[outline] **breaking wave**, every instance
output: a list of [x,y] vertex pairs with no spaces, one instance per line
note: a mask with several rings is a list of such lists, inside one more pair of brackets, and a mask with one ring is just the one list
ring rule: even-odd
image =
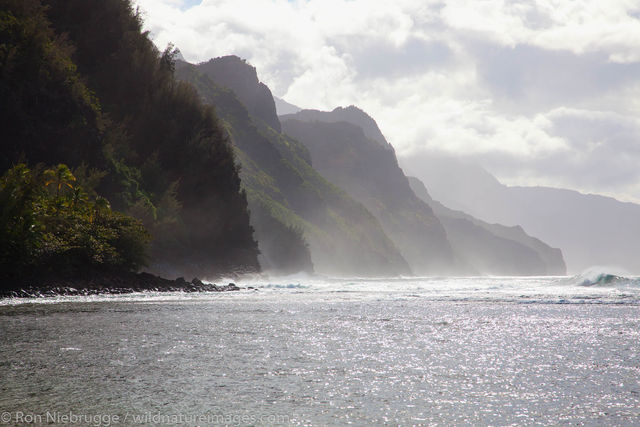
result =
[[570,283],[580,286],[587,287],[640,287],[640,277],[630,277],[620,274],[616,274],[608,270],[593,268],[587,270],[580,274],[574,276],[569,279]]

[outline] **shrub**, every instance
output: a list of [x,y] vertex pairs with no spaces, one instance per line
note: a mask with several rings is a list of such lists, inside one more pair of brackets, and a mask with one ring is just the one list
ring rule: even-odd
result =
[[24,163],[10,168],[0,180],[0,279],[21,280],[35,275],[50,274],[78,274],[95,270],[135,271],[145,264],[146,250],[150,237],[140,221],[118,212],[112,211],[107,200],[95,194],[92,189],[83,186],[66,165],[61,164],[53,168],[38,167],[31,171]]

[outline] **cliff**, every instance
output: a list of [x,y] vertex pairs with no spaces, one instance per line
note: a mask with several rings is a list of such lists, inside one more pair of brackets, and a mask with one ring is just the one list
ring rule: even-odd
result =
[[314,166],[320,173],[367,207],[380,222],[384,230],[398,248],[415,274],[446,274],[460,271],[463,267],[457,263],[442,225],[429,206],[415,196],[403,172],[398,165],[395,154],[370,117],[368,129],[376,134],[378,139],[369,138],[358,125],[344,121],[333,121],[338,113],[354,113],[359,118],[358,110],[350,109],[336,109],[330,122],[316,120],[326,115],[303,112],[282,117],[283,131],[300,141],[309,149]]
[[223,87],[232,88],[239,101],[245,106],[251,116],[261,120],[277,132],[281,131],[280,123],[276,111],[275,101],[269,88],[258,80],[257,69],[235,55],[231,55],[212,59],[197,66],[199,72],[207,76],[214,82]]
[[477,219],[463,212],[450,209],[439,202],[432,199],[423,183],[415,177],[409,177],[409,182],[416,195],[430,205],[444,226],[453,248],[457,255],[481,274],[496,275],[566,275],[566,268],[562,253],[559,249],[553,248],[536,238],[530,236],[519,226],[508,227],[500,224],[491,224]]
[[[264,267],[280,272],[292,272],[296,270],[308,270],[308,263],[291,260],[277,261],[278,251],[291,250],[282,246],[276,251],[267,244],[278,236],[273,227],[274,221],[283,227],[300,231],[301,240],[289,239],[294,248],[293,253],[302,251],[306,242],[315,271],[324,274],[347,275],[388,276],[411,273],[409,267],[393,243],[384,232],[376,218],[343,190],[330,183],[314,169],[308,150],[300,143],[275,129],[259,116],[253,116],[236,95],[236,91],[247,91],[242,80],[235,81],[234,86],[226,88],[201,71],[201,67],[179,62],[175,72],[180,78],[193,84],[205,102],[215,107],[218,115],[223,119],[228,134],[236,149],[237,158],[241,166],[241,179],[248,196],[249,204]],[[238,67],[237,74],[248,73],[249,65],[239,60],[220,59]],[[205,63],[209,69],[218,59]]]

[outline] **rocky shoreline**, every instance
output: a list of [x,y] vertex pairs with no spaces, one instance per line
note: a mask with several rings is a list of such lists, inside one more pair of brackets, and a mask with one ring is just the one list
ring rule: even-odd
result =
[[[155,292],[220,292],[237,291],[241,289],[234,282],[226,285],[220,285],[204,283],[197,277],[188,282],[183,278],[172,280],[163,278],[147,273],[127,273],[129,274],[104,275],[89,277],[39,279],[13,287],[4,286],[0,285],[0,298],[30,298],[64,296],[78,296],[116,294],[123,294],[146,291]],[[246,289],[255,289],[251,287]]]

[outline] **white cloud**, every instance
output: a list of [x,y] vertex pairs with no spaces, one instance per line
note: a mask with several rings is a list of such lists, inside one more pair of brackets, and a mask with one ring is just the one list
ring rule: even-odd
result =
[[478,37],[482,37],[504,45],[513,47],[519,44],[526,44],[550,50],[564,50],[579,54],[596,51],[607,51],[611,60],[622,62],[635,62],[639,60],[638,43],[640,35],[640,22],[636,16],[639,6],[636,1],[566,0],[542,0],[530,1],[508,0],[478,1],[474,0],[447,0],[442,16],[449,26],[458,30],[475,32]]
[[[478,160],[493,173],[499,176],[504,183],[512,185],[542,185],[571,188],[585,192],[596,192],[610,195],[625,201],[640,202],[640,176],[637,165],[640,160],[640,118],[632,117],[609,111],[582,110],[562,107],[540,115],[536,118],[533,129],[545,129],[542,139],[553,138],[563,142],[556,149],[540,150],[534,155],[520,156],[514,153],[503,150],[486,151],[482,153],[454,153],[459,157]],[[527,129],[532,127],[525,126],[521,129]]]
[[277,95],[304,108],[331,109],[339,105],[355,104],[372,114],[400,156],[421,151],[450,153],[475,158],[507,182],[565,185],[585,191],[608,193],[631,200],[640,199],[640,174],[632,166],[640,163],[640,155],[635,147],[640,138],[640,61],[640,4],[635,0],[426,0],[203,0],[201,4],[187,8],[194,0],[135,0],[145,14],[145,25],[160,48],[172,41],[189,61],[197,62],[228,54],[241,56],[257,67],[258,75]]

